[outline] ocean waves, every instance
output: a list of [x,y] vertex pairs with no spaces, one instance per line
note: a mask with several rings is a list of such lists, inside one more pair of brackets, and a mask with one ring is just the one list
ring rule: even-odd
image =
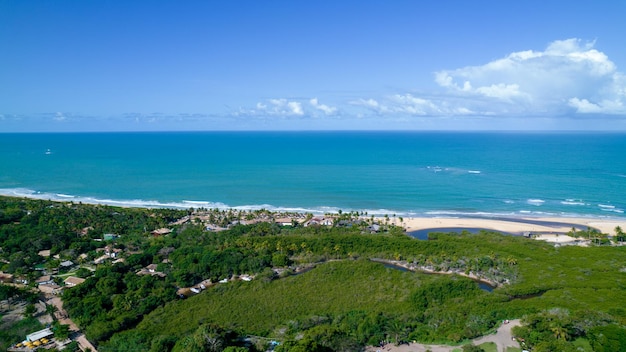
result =
[[545,202],[545,200],[539,199],[529,199],[528,198],[527,203],[534,206],[540,206],[544,204]]
[[[88,204],[95,204],[124,207],[152,208],[197,209],[201,208],[226,210],[230,209],[245,211],[267,210],[277,212],[324,214],[335,214],[341,212],[356,212],[360,214],[371,216],[387,216],[391,218],[406,217],[438,217],[443,218],[480,217],[491,218],[514,217],[589,217],[606,218],[611,217],[608,213],[618,216],[624,213],[623,209],[614,205],[604,204],[595,205],[579,200],[572,199],[547,201],[548,200],[531,198],[524,200],[503,199],[499,201],[506,206],[500,210],[495,206],[491,212],[477,209],[428,209],[354,208],[324,205],[306,207],[298,206],[285,206],[266,204],[233,205],[220,202],[197,200],[166,201],[133,199],[111,199],[51,192],[37,191],[25,188],[0,188],[0,195],[4,196]],[[566,209],[558,209],[543,207],[547,204],[548,206],[560,204],[566,207],[578,209],[574,211]],[[593,209],[600,210],[600,213],[592,211]],[[529,204],[533,208],[526,208]]]
[[[626,148],[625,136],[581,135],[574,139],[567,135],[556,134],[544,139],[535,135],[511,134],[503,138],[502,134],[414,133],[308,133],[199,133],[55,134],[5,134],[0,143],[0,193],[14,196],[130,207],[206,208],[252,210],[263,209],[317,214],[354,211],[373,215],[422,216],[562,216],[623,217],[626,202],[621,195],[626,194],[626,162],[621,151]],[[582,138],[589,149],[579,149]],[[48,148],[54,152],[51,156],[42,154]]]
[[611,212],[621,214],[625,213],[624,212],[624,210],[616,207],[617,206],[612,205],[600,204],[598,204],[598,207],[603,211],[607,212]]
[[561,201],[561,204],[566,205],[578,206],[582,206],[589,205],[581,200],[571,199],[567,199],[563,201]]
[[467,174],[482,174],[482,170],[472,169],[468,169],[456,167],[451,167],[431,166],[429,165],[422,169],[430,172],[456,175]]
[[[6,188],[0,190],[0,195],[4,196],[35,199],[77,203],[106,205],[122,207],[154,208],[195,209],[201,208],[226,210],[230,209],[252,211],[263,209],[278,212],[315,213],[313,214],[338,213],[341,209],[337,207],[322,206],[313,208],[301,207],[281,207],[268,204],[238,205],[234,206],[219,202],[187,200],[165,202],[156,200],[132,200],[110,199],[85,196],[72,195],[50,192],[44,192],[23,188]],[[391,214],[391,211],[380,210],[371,213],[382,214]]]
[[179,203],[173,202],[161,202],[154,200],[118,200],[85,196],[71,195],[59,193],[37,191],[24,188],[7,188],[3,189],[0,189],[0,195],[12,197],[26,198],[46,200],[65,202],[69,202],[91,204],[98,204],[124,207],[165,208],[188,208],[191,206],[183,204],[184,202]]

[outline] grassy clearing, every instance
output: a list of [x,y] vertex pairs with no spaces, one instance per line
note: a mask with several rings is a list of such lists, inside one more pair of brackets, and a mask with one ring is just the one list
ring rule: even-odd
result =
[[267,283],[260,280],[224,284],[210,289],[189,299],[172,303],[152,313],[137,327],[142,331],[178,335],[183,325],[185,330],[192,331],[202,322],[210,321],[225,326],[230,326],[234,323],[243,330],[253,334],[262,335],[270,334],[275,327],[283,326],[289,322],[314,316],[325,316],[346,313],[353,310],[362,310],[378,313],[403,314],[412,310],[408,298],[413,288],[419,286],[422,281],[433,279],[425,275],[386,268],[381,264],[363,260],[353,261],[329,262],[301,275],[286,278]]
[[498,352],[496,344],[492,342],[485,342],[487,343],[480,344],[479,347],[480,347],[486,352]]

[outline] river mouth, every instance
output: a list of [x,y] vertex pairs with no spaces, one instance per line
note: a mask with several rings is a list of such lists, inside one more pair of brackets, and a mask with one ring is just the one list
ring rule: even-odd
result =
[[[583,231],[587,229],[593,229],[599,231],[597,228],[590,227],[572,223],[555,221],[549,221],[538,219],[519,218],[499,217],[481,217],[477,216],[476,219],[486,219],[525,224],[530,224],[548,227],[554,227],[556,230],[544,231],[533,231],[532,234],[551,233],[567,234],[568,233],[559,231],[555,228],[561,227],[565,227],[570,229],[574,228],[578,231]],[[500,233],[506,235],[510,235],[517,236],[522,235],[526,232],[508,232],[485,228],[475,227],[439,227],[437,228],[428,228],[407,232],[407,235],[419,240],[428,240],[428,234],[433,232],[440,233],[448,233],[453,232],[460,233],[465,231],[474,234],[476,234],[482,231]]]
[[419,240],[428,240],[428,233],[447,233],[456,232],[454,233],[468,232],[474,234],[476,234],[482,231],[495,232],[507,235],[514,235],[514,234],[496,230],[484,228],[478,228],[456,227],[448,227],[444,228],[432,228],[424,229],[408,232],[407,231],[407,235]]

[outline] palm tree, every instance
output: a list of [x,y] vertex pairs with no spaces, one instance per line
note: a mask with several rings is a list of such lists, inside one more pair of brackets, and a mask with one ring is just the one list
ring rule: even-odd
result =
[[555,338],[556,338],[559,340],[563,340],[563,341],[567,340],[568,334],[566,329],[561,326],[557,325],[556,325],[550,329],[553,333]]
[[623,231],[620,226],[616,226],[614,230],[616,234],[617,239],[623,244],[624,239],[624,235],[625,235]]
[[406,338],[407,333],[406,328],[404,324],[396,320],[394,320],[388,325],[387,330],[388,334],[393,338],[395,344],[398,345]]
[[57,307],[54,305],[50,304],[46,304],[46,310],[45,308],[46,313],[50,315],[54,320],[55,318],[54,313],[57,311]]
[[508,265],[512,266],[517,264],[517,260],[513,257],[507,257],[506,262],[507,260]]
[[575,238],[579,237],[578,232],[577,234],[577,229],[574,227],[573,226],[569,232],[569,234],[571,237],[575,237]]

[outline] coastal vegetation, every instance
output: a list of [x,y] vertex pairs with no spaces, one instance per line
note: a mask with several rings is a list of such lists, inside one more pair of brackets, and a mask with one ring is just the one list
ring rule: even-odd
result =
[[[489,233],[432,233],[427,241],[413,239],[387,218],[376,221],[365,214],[349,213],[334,214],[332,224],[304,226],[305,222],[314,220],[312,215],[288,214],[291,221],[275,219],[288,216],[264,211],[185,210],[122,208],[0,197],[0,270],[21,281],[21,288],[0,284],[0,301],[31,300],[38,277],[49,271],[59,285],[69,275],[87,278],[83,283],[63,289],[62,298],[68,313],[100,351],[257,351],[274,344],[275,351],[353,351],[385,341],[395,343],[412,341],[460,344],[489,332],[505,319],[523,318],[524,326],[513,330],[528,348],[538,351],[561,350],[603,351],[626,349],[626,312],[622,303],[626,288],[625,246],[610,246],[593,232],[586,235],[600,238],[589,247],[568,246],[560,247],[522,237]],[[491,284],[487,290],[478,280]]]

